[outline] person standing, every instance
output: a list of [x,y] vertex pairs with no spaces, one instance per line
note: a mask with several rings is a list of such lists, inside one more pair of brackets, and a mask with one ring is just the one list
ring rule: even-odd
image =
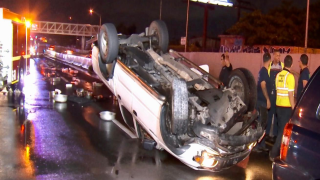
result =
[[302,92],[310,78],[310,72],[307,66],[308,64],[308,56],[306,54],[302,54],[300,58],[299,64],[300,70],[300,74],[298,82],[297,93],[297,98],[299,98]]
[[[278,123],[276,115],[276,95],[275,80],[278,73],[281,72],[284,66],[284,65],[280,60],[280,51],[278,50],[274,50],[273,54],[273,58],[274,58],[272,62],[271,61],[268,68],[268,72],[270,79],[271,87],[271,91],[270,98],[271,106],[268,113],[268,123],[266,131],[266,135],[274,140],[274,138],[276,138],[278,130]],[[272,129],[272,133],[271,131]]]
[[278,73],[275,81],[276,85],[277,94],[276,101],[276,111],[278,118],[278,125],[279,123],[278,131],[278,135],[276,139],[276,141],[272,149],[269,154],[270,160],[273,161],[275,157],[280,155],[280,150],[282,138],[283,131],[286,124],[289,120],[293,109],[294,109],[295,103],[294,98],[295,80],[293,75],[290,71],[293,61],[291,56],[287,55],[284,60],[284,69],[279,73]]
[[[262,108],[266,108],[265,109],[266,112],[268,108],[269,110],[271,106],[270,97],[269,99],[271,92],[271,83],[270,78],[268,74],[268,67],[271,61],[271,56],[269,53],[265,53],[263,56],[263,66],[260,70],[258,75],[257,92],[257,99],[256,110],[259,112],[261,112]],[[264,151],[268,151],[267,147],[266,149],[265,138],[263,138],[261,142],[252,150],[256,152]],[[261,123],[262,119],[261,113],[259,113],[259,114],[259,120]]]
[[220,72],[219,79],[223,84],[224,86],[228,86],[229,80],[229,76],[232,70],[233,70],[232,65],[229,60],[229,55],[222,54],[221,57],[221,62],[222,68]]

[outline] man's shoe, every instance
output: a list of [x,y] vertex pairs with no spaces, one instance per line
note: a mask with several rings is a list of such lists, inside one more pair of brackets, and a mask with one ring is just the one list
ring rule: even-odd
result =
[[269,150],[269,149],[265,147],[263,147],[259,148],[259,149],[264,152],[268,152]]
[[275,158],[269,156],[269,160],[272,162],[274,162],[274,160]]
[[277,136],[273,136],[272,138],[272,142],[275,143],[277,138]]
[[252,152],[261,153],[262,151],[260,148],[256,147],[255,146],[252,150]]
[[266,141],[272,144],[276,143],[275,142],[277,137],[276,136],[270,137],[272,136],[267,136],[266,139]]

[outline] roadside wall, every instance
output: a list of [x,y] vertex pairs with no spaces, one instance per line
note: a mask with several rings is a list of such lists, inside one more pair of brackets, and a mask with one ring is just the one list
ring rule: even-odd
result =
[[[257,82],[258,73],[261,68],[263,64],[262,60],[263,54],[261,53],[229,53],[229,58],[234,70],[241,67],[249,69],[254,76]],[[189,59],[198,65],[209,64],[209,73],[214,76],[218,78],[221,68],[221,62],[220,58],[222,53],[194,52],[189,52],[185,53],[180,53]],[[315,70],[320,66],[320,54],[307,54],[309,58],[309,68],[311,76]],[[290,54],[293,59],[293,70],[300,72],[298,62],[300,59],[301,54]],[[280,59],[282,62],[287,54],[281,54]],[[297,84],[298,77],[295,77],[296,81],[296,86]],[[273,59],[273,54],[271,54],[271,59]]]

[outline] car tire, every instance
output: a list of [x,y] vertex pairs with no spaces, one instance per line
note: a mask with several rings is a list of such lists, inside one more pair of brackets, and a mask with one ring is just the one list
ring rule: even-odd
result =
[[237,68],[242,71],[246,78],[249,88],[249,102],[247,107],[248,111],[252,111],[256,108],[255,107],[257,100],[257,85],[253,75],[252,74],[248,69],[242,68]]
[[110,23],[106,23],[101,26],[98,36],[98,43],[100,54],[101,59],[104,64],[108,64],[113,62],[117,56],[118,55],[119,47],[119,41],[117,33],[117,31],[114,25]]
[[149,31],[148,34],[152,36],[155,36],[156,38],[152,40],[152,44],[153,48],[156,52],[161,52],[165,53],[168,51],[169,37],[168,30],[166,25],[164,21],[158,20],[156,20],[152,22],[149,27]]
[[101,56],[99,53],[98,58],[99,68],[101,73],[105,79],[108,79],[109,74],[106,67],[106,64],[104,64],[101,58]]
[[171,130],[173,134],[177,134],[177,135],[186,133],[188,125],[188,92],[186,82],[182,80],[175,78],[174,79],[172,83],[171,94]]
[[250,105],[250,90],[249,86],[248,81],[244,73],[239,69],[234,69],[229,76],[229,82],[228,87],[236,91],[237,94],[246,105],[248,111],[248,109]]

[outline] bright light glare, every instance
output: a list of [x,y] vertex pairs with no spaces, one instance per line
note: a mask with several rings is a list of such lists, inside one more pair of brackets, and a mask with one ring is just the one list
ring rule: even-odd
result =
[[35,55],[35,49],[32,45],[29,49],[31,55]]
[[254,146],[258,143],[256,142],[254,142],[252,143],[247,147],[251,150],[254,148],[252,147],[256,147]]
[[30,28],[31,26],[31,22],[27,20],[26,21],[25,23],[27,28]]
[[202,167],[208,168],[212,168],[216,166],[217,166],[218,162],[215,158],[216,157],[212,154],[211,154],[204,150],[204,151],[201,152],[201,156],[198,155],[194,157],[194,160],[199,163]]
[[299,116],[301,119],[303,110],[301,107],[299,110]]
[[225,6],[231,6],[229,7],[233,6],[233,3],[232,3],[227,0],[192,0],[190,1],[202,3],[207,3],[216,5]]
[[73,51],[71,50],[67,50],[66,53],[69,54],[73,54]]
[[93,10],[91,9],[89,11],[91,15],[93,12]]
[[217,165],[218,161],[216,161],[213,157],[209,156],[207,152],[203,152],[203,160],[201,164],[202,166],[207,167],[215,167]]

